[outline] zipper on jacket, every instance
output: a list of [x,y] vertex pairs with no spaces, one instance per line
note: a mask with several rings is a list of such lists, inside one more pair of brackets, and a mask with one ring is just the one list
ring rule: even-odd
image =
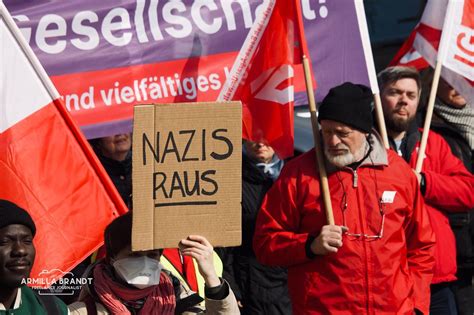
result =
[[[366,314],[372,314],[371,297],[371,288],[370,279],[373,275],[372,271],[369,265],[372,262],[369,262],[370,257],[369,253],[370,249],[369,246],[369,242],[362,240],[364,255],[363,262],[364,260],[365,277],[364,281],[366,286],[365,295],[365,300]],[[353,174],[353,188],[356,188],[357,206],[359,209],[359,215],[360,233],[364,234],[366,233],[363,222],[366,215],[365,211],[360,210],[361,209],[365,209],[361,203],[363,200],[362,191],[358,189],[358,177],[357,168],[352,170]]]

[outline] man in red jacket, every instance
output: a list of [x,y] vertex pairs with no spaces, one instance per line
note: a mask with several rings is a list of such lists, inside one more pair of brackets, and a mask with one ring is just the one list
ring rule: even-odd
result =
[[[454,235],[449,224],[447,213],[464,212],[468,211],[474,206],[473,177],[466,169],[461,161],[453,155],[447,142],[439,135],[430,130],[422,172],[416,173],[436,237],[434,274],[431,289],[431,299],[430,314],[439,314],[448,315],[457,313],[454,296],[450,286],[452,281],[456,280],[456,248]],[[391,147],[408,162],[411,167],[415,168],[421,137],[421,133],[416,124],[415,117],[419,101],[421,83],[418,72],[412,68],[398,66],[387,68],[378,75],[381,92],[381,99]]]
[[253,248],[258,258],[263,264],[288,267],[288,283],[294,314],[413,314],[415,310],[427,315],[429,307],[429,286],[432,278],[434,237],[419,189],[416,177],[407,164],[395,153],[384,148],[378,135],[372,128],[371,108],[372,94],[369,88],[351,83],[346,83],[332,89],[322,102],[318,118],[321,123],[324,152],[335,221],[335,225],[328,225],[322,200],[319,177],[314,149],[290,161],[268,193],[258,216]]

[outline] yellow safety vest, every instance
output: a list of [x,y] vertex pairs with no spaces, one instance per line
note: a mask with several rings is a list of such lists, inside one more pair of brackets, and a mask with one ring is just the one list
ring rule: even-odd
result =
[[[162,254],[160,261],[164,268],[169,271],[177,278],[178,278],[187,289],[190,289],[188,284],[173,264],[167,259]],[[198,285],[198,294],[203,298],[205,298],[204,290],[205,286],[204,280],[198,270],[197,262],[193,259],[194,270],[195,272]],[[222,277],[223,269],[223,263],[215,251],[213,254],[215,270],[218,277]]]

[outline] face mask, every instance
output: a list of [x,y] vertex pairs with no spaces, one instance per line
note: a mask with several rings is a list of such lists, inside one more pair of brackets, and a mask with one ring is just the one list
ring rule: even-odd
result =
[[118,274],[124,280],[129,284],[139,289],[145,288],[159,284],[161,269],[162,271],[162,266],[158,260],[150,258],[146,256],[141,256],[139,257],[129,257],[117,260],[112,264],[115,270]]

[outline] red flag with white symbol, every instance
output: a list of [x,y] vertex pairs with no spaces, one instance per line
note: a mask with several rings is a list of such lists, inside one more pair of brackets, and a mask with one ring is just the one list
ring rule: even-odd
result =
[[417,32],[417,27],[411,33],[405,42],[399,50],[388,66],[394,66],[399,65],[413,67],[419,70],[419,71],[429,67],[428,63],[423,57],[413,46],[414,40],[416,36]]
[[294,87],[293,82],[296,64],[301,64],[301,56],[300,43],[301,37],[296,4],[292,1],[281,1],[271,0],[265,2],[252,27],[236,60],[218,99],[222,101],[239,100],[243,102],[243,138],[254,141],[269,143],[282,159],[293,155],[293,117]]
[[87,257],[103,243],[103,233],[106,226],[117,216],[127,211],[126,207],[86,140],[72,120],[52,83],[10,16],[4,5],[0,2],[0,188],[0,198],[14,202],[29,212],[36,224],[37,232],[34,241],[36,249],[36,256],[30,278],[26,283],[36,287],[48,287]]
[[[457,90],[470,104],[474,104],[474,0],[428,0],[422,18],[412,34],[391,63],[410,65],[420,69],[427,65],[425,61],[434,68],[437,60],[441,61],[443,66],[441,76]],[[418,55],[424,57],[425,62],[418,58],[413,58]],[[412,48],[409,42],[413,42]]]

